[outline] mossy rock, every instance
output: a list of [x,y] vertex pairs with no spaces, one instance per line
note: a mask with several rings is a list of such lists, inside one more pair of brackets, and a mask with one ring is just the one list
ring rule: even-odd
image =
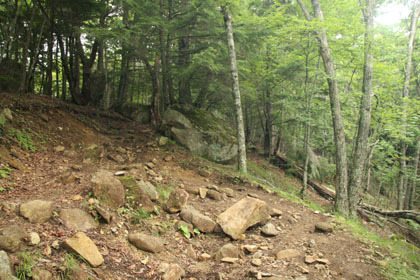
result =
[[186,147],[193,153],[199,156],[202,156],[216,162],[228,162],[236,157],[238,150],[235,129],[224,120],[215,115],[210,112],[187,105],[172,105],[164,114],[161,129],[168,136],[174,138],[176,142]]

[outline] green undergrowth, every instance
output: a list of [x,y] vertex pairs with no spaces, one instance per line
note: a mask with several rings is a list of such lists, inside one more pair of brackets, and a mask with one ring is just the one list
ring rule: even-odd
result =
[[386,278],[398,280],[418,280],[420,276],[420,249],[402,239],[398,238],[394,238],[386,239],[379,236],[362,225],[360,221],[345,219],[342,217],[337,217],[337,220],[350,227],[353,235],[360,240],[364,242],[371,243],[375,247],[387,250],[390,254],[390,256],[381,261],[380,269]]
[[253,182],[257,183],[264,188],[276,193],[280,196],[290,201],[302,204],[313,210],[324,212],[327,211],[317,203],[311,201],[305,200],[300,197],[300,191],[286,178],[275,173],[270,171],[270,168],[273,168],[270,163],[267,162],[260,166],[253,162],[248,160],[247,165],[248,169],[248,173],[247,177]]

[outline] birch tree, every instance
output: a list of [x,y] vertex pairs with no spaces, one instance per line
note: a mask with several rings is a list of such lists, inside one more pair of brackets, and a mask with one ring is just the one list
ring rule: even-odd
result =
[[236,54],[235,50],[233,34],[232,25],[232,18],[231,14],[226,6],[222,6],[221,10],[224,17],[225,26],[226,30],[228,47],[228,51],[230,60],[230,65],[232,77],[232,90],[235,104],[236,114],[236,118],[238,149],[238,166],[240,173],[247,174],[246,155],[245,136],[244,129],[243,116],[241,102],[239,83],[238,72],[236,60]]

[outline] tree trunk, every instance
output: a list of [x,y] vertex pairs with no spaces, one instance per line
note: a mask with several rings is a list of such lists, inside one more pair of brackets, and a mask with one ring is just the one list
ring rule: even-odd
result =
[[[411,75],[412,61],[412,57],[414,46],[414,42],[417,28],[417,24],[420,12],[420,7],[414,2],[412,9],[412,13],[410,29],[410,33],[408,45],[407,50],[407,59],[405,69],[405,77],[402,94],[402,115],[403,135],[406,135],[407,116],[406,115],[406,100],[409,95],[409,87]],[[398,200],[397,209],[402,210],[404,205],[405,190],[405,183],[407,174],[406,169],[407,164],[406,161],[407,144],[405,140],[401,140],[400,171],[400,181],[398,191]]]
[[[338,88],[338,84],[336,77],[335,67],[328,43],[326,33],[324,28],[320,28],[317,32],[317,37],[320,44],[320,53],[323,60],[325,71],[327,75],[327,79],[329,90],[330,102],[334,132],[334,136],[336,152],[336,172],[337,176],[336,183],[336,187],[337,193],[335,201],[335,210],[345,215],[348,215],[348,207],[347,185],[348,181],[347,164],[347,156],[345,138]],[[312,0],[312,5],[315,17],[319,20],[323,22],[323,17],[320,5],[319,0]],[[310,21],[311,17],[306,7],[301,0],[297,0],[307,20]]]
[[142,59],[145,64],[148,71],[151,77],[152,81],[152,105],[151,103],[152,111],[152,121],[154,125],[155,125],[159,124],[160,120],[160,116],[159,103],[160,99],[159,94],[160,91],[159,86],[159,66],[156,60],[154,67],[152,67],[148,60],[146,56],[142,56]]
[[32,9],[29,23],[27,27],[26,34],[25,43],[24,43],[22,59],[21,79],[18,90],[19,93],[23,93],[26,92],[27,86],[26,81],[27,83],[27,61],[29,45],[31,40],[31,36],[33,23],[36,9],[36,4],[37,4],[36,0],[32,0]]
[[264,109],[265,117],[264,134],[264,156],[269,157],[272,153],[272,131],[273,127],[271,101],[271,94],[270,90],[267,89],[265,92]]
[[222,8],[227,36],[228,48],[232,76],[233,88],[233,95],[235,104],[236,114],[237,133],[238,147],[238,166],[240,173],[247,174],[246,154],[245,137],[244,131],[243,116],[242,112],[240,92],[239,85],[238,73],[236,61],[236,56],[234,42],[232,26],[232,22],[231,15],[227,8],[228,7],[223,6]]
[[356,217],[357,213],[356,209],[362,182],[363,170],[367,156],[367,151],[371,114],[372,81],[373,75],[373,56],[372,49],[374,41],[374,36],[373,32],[374,24],[374,18],[375,0],[366,0],[362,9],[365,24],[364,47],[364,66],[362,92],[362,96],[360,104],[358,130],[353,155],[348,187],[349,209],[351,216]]
[[85,56],[83,47],[80,40],[80,36],[76,38],[76,44],[79,56],[83,66],[83,70],[82,75],[83,79],[82,84],[82,89],[81,93],[83,101],[82,105],[86,105],[90,104],[92,100],[91,85],[91,80],[92,68],[94,64],[99,44],[98,40],[95,40],[92,46],[91,54],[89,58]]

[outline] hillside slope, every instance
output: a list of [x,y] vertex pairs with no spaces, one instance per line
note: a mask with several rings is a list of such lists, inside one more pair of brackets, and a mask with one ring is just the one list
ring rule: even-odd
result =
[[[356,239],[345,225],[339,222],[330,214],[312,210],[305,206],[285,199],[247,179],[237,177],[230,166],[218,165],[193,156],[187,151],[157,134],[150,126],[140,125],[113,114],[107,114],[84,108],[75,107],[46,98],[33,96],[23,99],[1,93],[2,108],[9,108],[13,116],[3,133],[1,162],[4,177],[0,179],[0,248],[6,251],[14,271],[23,279],[32,279],[30,275],[38,275],[40,279],[179,279],[179,275],[186,279],[385,279],[380,273],[379,265],[384,266],[387,253],[369,243],[364,243]],[[199,233],[181,220],[179,212],[168,213],[167,201],[174,189],[188,195],[187,203],[213,221],[228,208],[242,199],[249,197],[266,203],[273,210],[269,223],[273,225],[271,232],[262,233],[263,225],[251,226],[239,240],[232,239],[219,228],[210,233]],[[110,208],[108,202],[121,195],[117,193],[104,201],[94,190],[93,176],[106,177],[99,170],[111,172],[113,179],[121,182],[125,192],[124,203]],[[136,248],[128,239],[128,235],[139,232],[147,235],[146,246],[153,246],[155,236],[163,247],[152,253]],[[69,239],[79,236],[82,231],[94,244],[84,259],[72,249]],[[158,195],[153,199],[145,198],[144,191],[139,193],[139,182],[150,182]],[[47,217],[37,222],[36,209],[43,209],[40,201],[49,202],[50,216],[45,209],[40,212]],[[299,184],[278,171],[271,169],[288,184]],[[24,213],[29,201],[34,203],[34,213]],[[70,219],[66,214],[66,208],[77,212]],[[100,255],[91,261],[89,254],[95,254],[95,246]],[[6,167],[12,160],[18,169]],[[255,164],[268,164],[257,158]],[[90,243],[82,239],[82,247]]]

